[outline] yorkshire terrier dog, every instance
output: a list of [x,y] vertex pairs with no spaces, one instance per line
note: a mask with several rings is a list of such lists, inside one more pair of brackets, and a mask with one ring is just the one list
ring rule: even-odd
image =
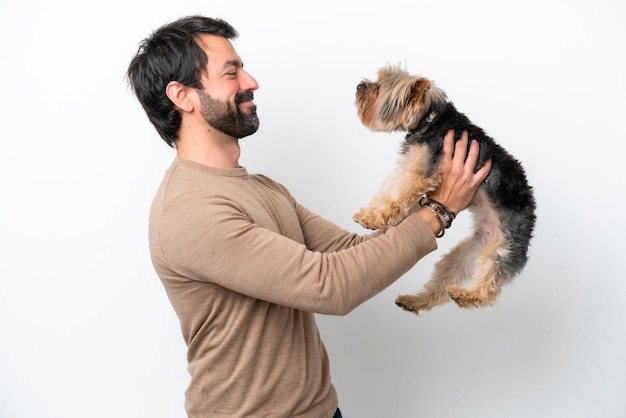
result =
[[[366,228],[377,229],[399,224],[410,213],[420,205],[424,197],[439,186],[441,178],[440,166],[443,149],[443,137],[449,129],[455,130],[455,143],[464,131],[468,131],[469,141],[477,140],[480,146],[476,171],[488,160],[493,160],[490,173],[481,185],[469,206],[474,219],[474,233],[455,247],[436,264],[434,273],[421,292],[414,295],[401,295],[396,300],[396,305],[417,314],[454,300],[460,308],[486,307],[495,304],[503,286],[512,280],[526,265],[528,258],[527,254],[535,223],[535,200],[521,164],[456,108],[448,99],[446,93],[427,78],[411,75],[398,66],[387,66],[379,69],[377,81],[364,80],[357,86],[356,97],[357,113],[362,123],[371,130],[386,132],[403,131],[408,132],[402,145],[397,166],[368,206],[360,210],[353,219]],[[454,217],[448,214],[448,227]]]

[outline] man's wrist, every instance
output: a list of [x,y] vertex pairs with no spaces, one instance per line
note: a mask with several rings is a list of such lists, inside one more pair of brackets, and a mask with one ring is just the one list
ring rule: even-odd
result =
[[416,211],[418,215],[424,219],[429,226],[435,237],[442,237],[444,233],[445,229],[445,225],[443,221],[437,213],[431,208],[427,206],[424,206]]

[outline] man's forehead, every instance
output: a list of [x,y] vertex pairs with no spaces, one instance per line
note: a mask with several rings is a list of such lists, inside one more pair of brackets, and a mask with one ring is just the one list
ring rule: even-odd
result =
[[221,65],[228,65],[243,66],[240,58],[236,52],[230,40],[220,36],[207,34],[201,34],[198,39],[198,43],[205,51],[211,59],[208,61],[221,61]]
[[234,48],[230,40],[220,36],[208,34],[201,34],[198,38],[198,43],[201,47],[207,51],[216,52],[226,52],[230,51],[234,52]]

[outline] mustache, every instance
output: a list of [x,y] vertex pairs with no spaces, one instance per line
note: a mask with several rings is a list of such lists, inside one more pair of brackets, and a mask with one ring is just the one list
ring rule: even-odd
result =
[[235,97],[235,104],[239,104],[243,102],[250,101],[254,100],[254,95],[253,91],[249,90],[241,93],[238,93]]

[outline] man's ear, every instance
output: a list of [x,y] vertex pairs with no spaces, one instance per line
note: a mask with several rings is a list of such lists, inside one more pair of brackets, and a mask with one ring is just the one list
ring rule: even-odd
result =
[[191,99],[188,94],[189,90],[181,83],[177,81],[170,81],[166,87],[166,93],[167,97],[171,100],[176,107],[183,111],[190,112],[194,111],[194,105]]

